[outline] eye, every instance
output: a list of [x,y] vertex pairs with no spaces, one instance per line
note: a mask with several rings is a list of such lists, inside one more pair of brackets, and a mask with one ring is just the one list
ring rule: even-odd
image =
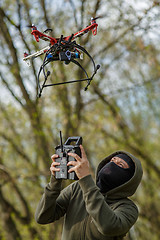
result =
[[124,168],[124,164],[123,163],[119,163],[118,165],[123,168]]

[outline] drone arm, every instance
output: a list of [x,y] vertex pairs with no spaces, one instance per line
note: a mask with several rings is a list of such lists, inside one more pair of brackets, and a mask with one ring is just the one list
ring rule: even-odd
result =
[[97,26],[95,26],[92,30],[93,35],[95,36],[97,33]]
[[31,58],[31,59],[34,58],[35,58],[43,54],[48,50],[49,50],[50,47],[48,46],[44,48],[39,51],[36,52],[32,54],[28,55],[23,58],[23,61],[25,61]]
[[32,30],[31,34],[35,37],[36,41],[39,42],[39,35],[36,33],[39,31],[35,30]]
[[93,35],[96,35],[97,34],[97,30],[98,24],[95,22],[94,22],[89,26],[88,26],[85,28],[74,34],[73,39],[74,39],[83,35],[89,31],[92,30]]
[[45,34],[44,34],[36,29],[33,29],[31,33],[35,38],[37,42],[39,42],[39,38],[45,40],[46,41],[50,41],[50,42],[53,46],[56,42],[57,44],[57,39],[49,36]]

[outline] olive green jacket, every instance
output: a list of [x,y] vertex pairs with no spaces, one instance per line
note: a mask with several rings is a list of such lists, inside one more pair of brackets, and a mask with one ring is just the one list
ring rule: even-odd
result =
[[[116,188],[111,190],[104,195],[101,194],[91,175],[89,175],[71,184],[61,191],[61,180],[56,180],[52,175],[50,182],[46,187],[43,195],[38,205],[35,216],[36,220],[39,224],[47,224],[55,221],[64,216],[64,222],[62,236],[62,240],[119,240],[123,238],[136,221],[138,217],[138,210],[136,206],[128,197],[134,194],[142,178],[142,169],[140,161],[130,154],[128,152],[127,154],[132,158],[135,163],[135,172],[132,178],[124,184]],[[120,153],[127,153],[123,151],[117,151],[106,158],[99,164],[97,172],[115,155]]]

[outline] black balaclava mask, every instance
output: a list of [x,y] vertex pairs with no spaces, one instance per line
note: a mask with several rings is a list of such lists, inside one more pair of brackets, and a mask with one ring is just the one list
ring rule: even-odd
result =
[[103,193],[109,192],[108,191],[121,185],[128,181],[133,175],[135,170],[135,166],[133,161],[132,160],[128,155],[124,154],[119,154],[114,157],[118,157],[122,159],[128,163],[129,167],[130,168],[123,168],[119,166],[113,162],[109,162],[106,164],[104,166],[99,172],[97,178],[97,186],[101,189],[99,190]]

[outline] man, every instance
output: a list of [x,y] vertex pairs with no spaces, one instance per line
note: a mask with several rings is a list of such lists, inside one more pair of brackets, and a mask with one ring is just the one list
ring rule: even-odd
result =
[[69,162],[68,165],[74,166],[68,172],[75,171],[79,179],[61,191],[61,184],[62,180],[56,180],[54,176],[55,171],[59,171],[56,166],[60,164],[54,161],[58,156],[55,154],[51,157],[53,162],[50,169],[52,174],[50,182],[45,189],[36,211],[36,221],[41,224],[45,224],[53,222],[64,216],[64,223],[62,235],[62,240],[119,240],[123,238],[136,221],[138,217],[138,210],[136,206],[128,197],[134,194],[142,178],[142,169],[140,161],[129,153],[122,151],[115,152],[104,159],[99,165],[97,170],[96,185],[91,175],[89,164],[83,147],[81,145],[81,157],[74,153],[68,153],[69,155],[74,157],[77,161]]

